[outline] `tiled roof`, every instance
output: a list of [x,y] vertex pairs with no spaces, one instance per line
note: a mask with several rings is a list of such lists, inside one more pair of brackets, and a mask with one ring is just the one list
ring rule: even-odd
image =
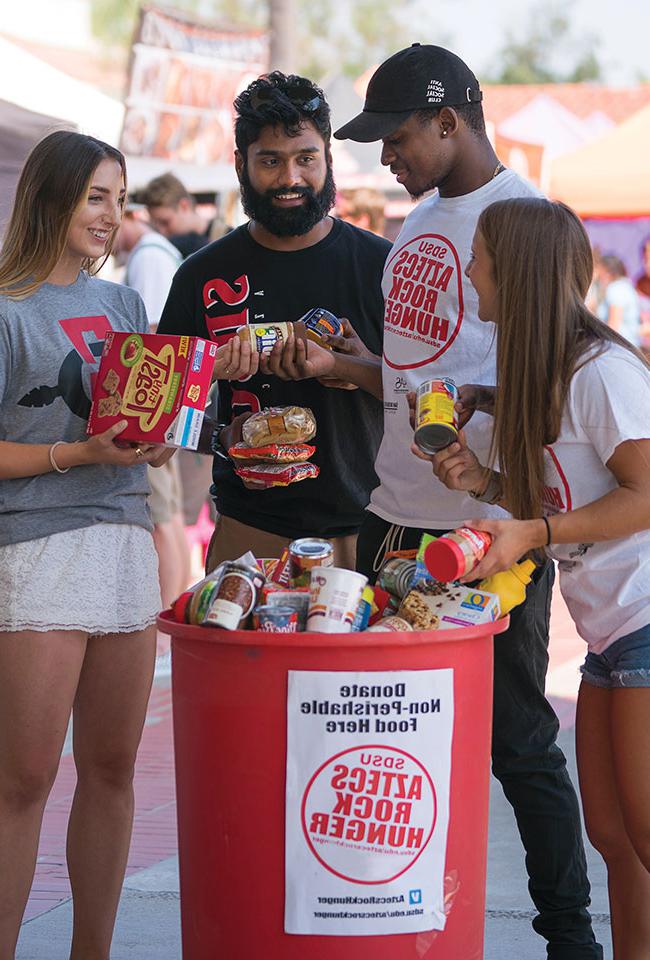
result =
[[497,126],[526,106],[534,98],[542,94],[557,100],[562,106],[580,118],[585,118],[596,112],[602,112],[615,123],[620,123],[628,117],[650,103],[650,83],[642,84],[635,87],[617,88],[598,84],[582,83],[562,84],[510,85],[483,85],[484,99],[483,104],[486,118]]

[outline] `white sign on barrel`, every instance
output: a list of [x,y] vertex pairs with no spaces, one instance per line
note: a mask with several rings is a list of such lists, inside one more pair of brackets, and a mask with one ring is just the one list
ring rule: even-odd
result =
[[361,673],[289,671],[287,714],[286,850],[285,931],[292,934],[349,935],[395,934],[444,929],[444,872],[448,823],[453,711],[453,669]]

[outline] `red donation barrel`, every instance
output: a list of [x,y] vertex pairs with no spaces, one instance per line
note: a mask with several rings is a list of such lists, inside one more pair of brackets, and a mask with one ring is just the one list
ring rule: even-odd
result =
[[483,953],[492,702],[492,636],[505,630],[509,621],[444,631],[331,634],[289,634],[218,630],[176,623],[163,613],[158,627],[172,635],[172,671],[183,960],[441,960],[481,960]]

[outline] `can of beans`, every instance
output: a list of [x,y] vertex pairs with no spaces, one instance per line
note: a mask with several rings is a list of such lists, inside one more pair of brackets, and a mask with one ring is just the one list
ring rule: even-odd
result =
[[264,605],[256,608],[253,614],[253,625],[255,629],[267,632],[294,633],[298,632],[298,614],[297,610],[290,606],[272,605]]
[[311,570],[315,567],[332,567],[334,562],[332,543],[328,540],[316,538],[302,538],[292,542],[289,547],[290,569],[290,582],[292,587],[310,586],[310,578]]
[[378,578],[378,585],[395,597],[403,598],[409,590],[416,572],[416,561],[412,560],[394,557],[389,559],[382,566]]
[[256,606],[259,594],[264,582],[264,577],[258,568],[235,562],[228,562],[223,565],[223,571],[215,594],[211,597],[209,605],[200,622],[203,626],[212,626],[230,630],[237,629]]
[[427,454],[434,454],[457,440],[459,429],[458,416],[455,406],[458,399],[458,390],[452,378],[444,378],[439,380],[428,380],[423,382],[417,390],[414,440],[418,447]]

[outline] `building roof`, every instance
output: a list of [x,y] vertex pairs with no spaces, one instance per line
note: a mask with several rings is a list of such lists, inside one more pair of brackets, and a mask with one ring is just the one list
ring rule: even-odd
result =
[[619,88],[589,83],[566,83],[562,84],[501,85],[486,84],[482,87],[484,95],[483,104],[486,118],[498,126],[514,114],[519,112],[531,101],[543,94],[556,101],[569,111],[583,120],[595,113],[602,113],[618,124],[650,103],[650,82],[636,86]]

